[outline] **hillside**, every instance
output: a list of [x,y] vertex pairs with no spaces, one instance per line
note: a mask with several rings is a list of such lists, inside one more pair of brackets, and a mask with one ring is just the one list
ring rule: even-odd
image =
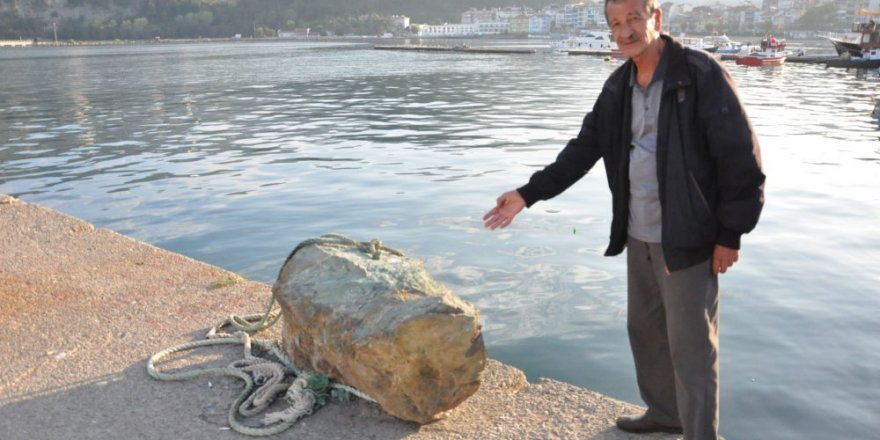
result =
[[[9,38],[53,38],[53,21],[57,26],[59,39],[106,39],[123,38],[134,39],[155,38],[229,37],[235,34],[260,36],[278,28],[309,27],[318,32],[377,34],[389,28],[388,16],[396,14],[410,16],[414,22],[427,23],[459,22],[461,12],[473,7],[509,6],[511,0],[213,0],[0,0],[0,39]],[[548,2],[540,0],[519,0],[517,6],[540,6]]]

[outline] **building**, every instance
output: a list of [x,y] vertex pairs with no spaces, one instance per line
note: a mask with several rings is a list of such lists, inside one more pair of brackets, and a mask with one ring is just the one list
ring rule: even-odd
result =
[[722,31],[727,33],[740,34],[752,34],[760,31],[758,25],[763,22],[761,10],[753,5],[743,5],[741,6],[731,7],[723,12],[722,19],[723,26]]
[[550,34],[553,22],[553,17],[549,15],[537,15],[529,17],[528,35],[548,35]]
[[422,37],[435,38],[439,37],[443,38],[448,37],[467,37],[493,35],[498,35],[507,33],[509,26],[509,22],[481,22],[479,23],[447,23],[440,25],[425,25],[427,24],[412,25],[411,27],[416,35]]
[[522,15],[508,19],[509,27],[509,33],[516,35],[528,35],[530,26],[530,17]]
[[586,2],[584,3],[572,4],[566,5],[562,12],[562,26],[571,29],[589,29],[606,28],[607,24],[604,11],[604,2]]
[[278,30],[278,38],[308,38],[310,33],[310,28],[297,28],[292,30]]
[[404,16],[395,15],[391,17],[392,23],[395,29],[407,29],[410,25],[410,17]]
[[477,27],[477,35],[498,35],[505,34],[509,33],[509,28],[510,24],[506,21],[497,21],[495,22],[484,22],[476,23]]
[[462,13],[461,24],[470,24],[484,22],[499,22],[497,14],[498,8],[488,9],[480,9],[472,8]]

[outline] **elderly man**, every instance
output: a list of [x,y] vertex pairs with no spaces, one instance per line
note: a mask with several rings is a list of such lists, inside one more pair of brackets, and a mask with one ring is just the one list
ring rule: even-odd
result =
[[755,228],[762,208],[764,179],[758,142],[739,98],[734,83],[725,69],[705,52],[687,49],[661,32],[663,15],[656,0],[605,0],[605,13],[618,49],[630,59],[608,78],[591,112],[587,114],[577,137],[569,141],[553,163],[533,175],[526,185],[501,195],[484,218],[487,229],[506,228],[523,208],[558,195],[581,178],[599,159],[603,159],[613,203],[610,242],[605,255],[617,255],[627,248],[628,296],[627,326],[641,395],[648,408],[644,415],[618,418],[617,427],[628,432],[683,432],[686,440],[718,439],[719,384],[718,377],[718,277],[738,261],[741,235]]

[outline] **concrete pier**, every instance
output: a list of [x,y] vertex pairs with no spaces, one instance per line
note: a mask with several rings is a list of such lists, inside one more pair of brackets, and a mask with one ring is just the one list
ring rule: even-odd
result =
[[481,47],[457,46],[439,46],[417,45],[395,45],[383,46],[374,46],[375,50],[417,51],[432,52],[454,52],[471,53],[494,54],[535,54],[537,50],[531,49],[503,48]]
[[[0,319],[4,323],[0,350],[0,440],[79,439],[248,439],[228,428],[225,413],[242,384],[229,378],[203,378],[182,382],[157,382],[145,374],[145,362],[153,353],[173,345],[202,338],[207,330],[232,312],[242,315],[260,312],[270,294],[270,286],[252,281],[224,282],[235,277],[228,271],[155,247],[38,205],[0,194]],[[643,408],[548,378],[528,384],[522,371],[496,361],[489,362],[479,391],[436,423],[420,426],[390,417],[374,405],[358,400],[344,403],[332,402],[283,433],[269,438],[322,439],[561,439],[633,440],[676,439],[674,435],[628,435],[612,426],[617,415],[641,413]],[[242,356],[239,347],[200,350],[173,362],[168,368],[224,365]],[[260,340],[279,337],[273,330],[256,336]]]

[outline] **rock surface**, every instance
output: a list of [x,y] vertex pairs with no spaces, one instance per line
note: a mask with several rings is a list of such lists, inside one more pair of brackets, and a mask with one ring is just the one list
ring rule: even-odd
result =
[[285,264],[273,288],[273,294],[282,307],[283,319],[282,334],[284,347],[299,368],[309,371],[318,371],[336,380],[355,387],[373,397],[386,412],[399,418],[423,424],[435,420],[439,414],[453,408],[477,391],[486,359],[477,310],[431,278],[419,261],[390,250],[370,249],[342,237],[327,236],[297,248]]

